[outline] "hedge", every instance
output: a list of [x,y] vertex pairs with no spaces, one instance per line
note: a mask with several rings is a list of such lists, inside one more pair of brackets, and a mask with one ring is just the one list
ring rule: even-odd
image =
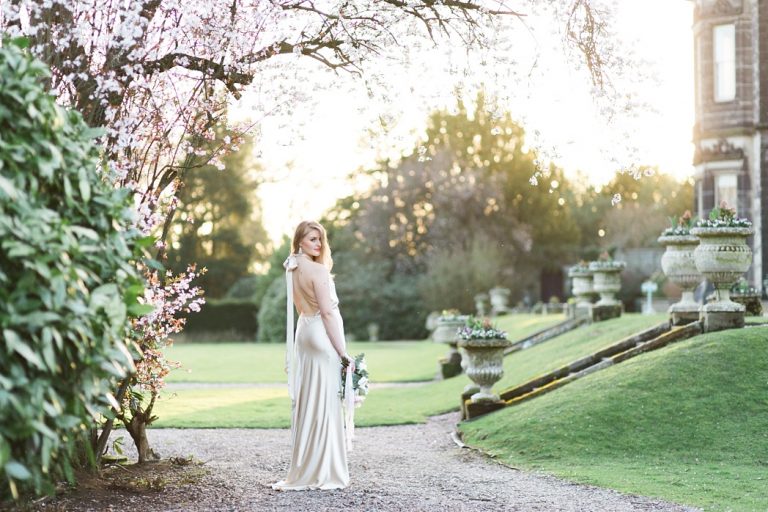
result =
[[219,333],[235,334],[236,338],[255,342],[258,326],[257,318],[259,311],[258,305],[251,301],[231,299],[223,299],[219,300],[207,300],[200,312],[188,314],[184,334],[198,336]]

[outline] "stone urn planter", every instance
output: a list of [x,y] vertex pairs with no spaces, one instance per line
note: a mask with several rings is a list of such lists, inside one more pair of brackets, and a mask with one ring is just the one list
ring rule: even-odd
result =
[[569,268],[568,275],[572,281],[572,292],[576,300],[576,306],[588,306],[591,302],[592,296],[594,292],[593,287],[593,273],[588,266],[580,265]]
[[432,335],[433,341],[439,343],[445,343],[449,345],[450,349],[449,353],[440,360],[440,370],[443,378],[449,378],[457,375],[462,372],[462,357],[457,348],[458,335],[457,330],[466,324],[467,315],[452,315],[439,317],[436,322],[436,327]]
[[499,287],[495,287],[489,291],[492,314],[496,315],[505,313],[509,311],[508,304],[508,300],[510,293],[510,289]]
[[593,275],[593,291],[599,293],[600,297],[595,306],[620,306],[620,302],[615,298],[615,294],[621,289],[621,284],[620,275],[626,265],[624,262],[616,261],[594,261],[590,263],[589,268]]
[[697,270],[714,285],[716,298],[714,302],[709,303],[701,308],[705,331],[711,331],[744,326],[745,306],[730,300],[730,289],[749,268],[752,263],[752,252],[747,243],[747,238],[755,232],[751,227],[696,227],[691,230],[691,234],[698,237],[700,241],[694,252],[694,259]]
[[489,299],[488,294],[481,293],[474,296],[475,305],[476,309],[476,314],[481,317],[487,315],[486,308],[486,303]]
[[699,244],[699,238],[692,235],[663,235],[658,238],[659,243],[666,246],[666,250],[661,259],[662,270],[671,282],[679,286],[682,290],[681,300],[667,308],[673,325],[681,325],[698,320],[700,306],[694,299],[693,290],[703,278],[696,267],[694,259],[694,251]]
[[505,338],[496,338],[492,339],[460,339],[458,345],[462,350],[466,363],[466,374],[480,389],[469,397],[470,402],[475,403],[487,402],[494,403],[500,402],[500,397],[492,391],[493,385],[500,380],[503,375],[503,364],[504,350],[513,344]]

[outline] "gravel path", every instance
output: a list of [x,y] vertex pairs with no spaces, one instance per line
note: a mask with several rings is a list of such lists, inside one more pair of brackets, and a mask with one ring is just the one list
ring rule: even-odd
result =
[[[387,427],[357,428],[355,450],[350,456],[351,486],[341,491],[280,492],[272,490],[270,484],[280,479],[288,469],[289,435],[288,430],[237,429],[195,430],[159,429],[150,431],[150,440],[164,458],[193,455],[204,461],[210,473],[199,483],[160,492],[150,500],[131,501],[132,510],[235,511],[289,510],[295,512],[345,509],[359,511],[668,511],[696,510],[670,503],[567,482],[551,477],[523,472],[506,467],[473,450],[456,447],[450,436],[457,418],[455,413],[431,419],[427,424]],[[107,504],[92,503],[93,510],[105,510]]]

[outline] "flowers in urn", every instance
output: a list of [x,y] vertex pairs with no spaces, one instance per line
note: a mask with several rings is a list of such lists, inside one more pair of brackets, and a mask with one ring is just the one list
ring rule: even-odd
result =
[[467,315],[462,315],[458,309],[447,309],[442,311],[437,321],[447,322],[454,321],[459,321],[463,322],[467,319]]
[[[369,391],[368,387],[369,383],[369,375],[367,369],[367,364],[365,358],[365,354],[361,353],[354,357],[355,369],[352,373],[352,389],[354,393],[355,402],[355,406],[359,407],[365,399]],[[345,399],[346,380],[347,376],[346,365],[341,370],[341,400]]]
[[752,222],[745,218],[741,218],[737,216],[735,208],[730,208],[725,201],[721,201],[720,205],[711,211],[708,218],[696,221],[696,227],[709,228],[732,227],[748,228],[752,226]]
[[690,235],[690,230],[696,225],[697,219],[689,210],[686,210],[681,217],[675,216],[669,217],[670,223],[670,227],[665,229],[660,236],[686,236]]
[[459,328],[457,332],[459,338],[466,341],[473,340],[500,339],[507,339],[507,332],[499,329],[494,326],[489,318],[478,318],[471,316],[467,318],[465,326]]
[[581,260],[580,262],[570,267],[568,271],[569,275],[578,274],[589,273],[590,271],[589,266],[589,262],[585,261],[586,260]]
[[607,251],[602,252],[597,260],[590,262],[589,266],[590,270],[595,271],[606,270],[623,269],[626,267],[626,263],[622,261],[617,261],[613,259]]

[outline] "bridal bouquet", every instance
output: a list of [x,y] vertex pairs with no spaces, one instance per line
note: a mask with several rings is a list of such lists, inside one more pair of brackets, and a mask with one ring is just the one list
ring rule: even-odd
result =
[[[368,393],[368,372],[364,352],[354,357],[355,369],[352,373],[352,388],[354,392],[355,404],[356,406],[360,406]],[[345,390],[347,374],[346,367],[345,365],[342,369],[341,396],[343,401],[345,397]]]

